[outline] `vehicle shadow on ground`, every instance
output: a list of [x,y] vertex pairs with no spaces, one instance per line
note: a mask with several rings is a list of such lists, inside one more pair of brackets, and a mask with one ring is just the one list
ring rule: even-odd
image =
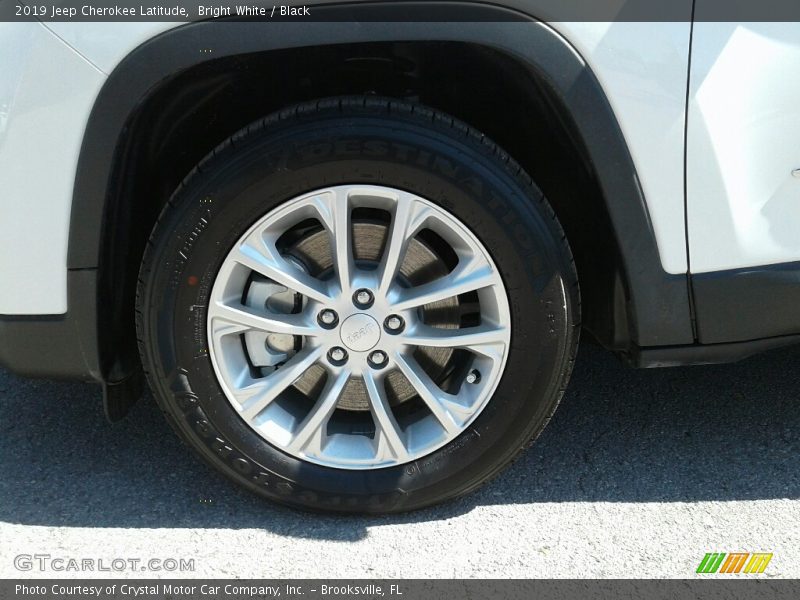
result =
[[485,505],[555,502],[679,502],[800,498],[800,368],[800,347],[775,351],[737,364],[640,371],[625,368],[610,353],[584,343],[570,388],[553,420],[537,442],[506,472],[476,493],[445,505],[405,515],[382,517],[346,517],[305,514],[272,505],[234,487],[200,462],[178,441],[150,397],[142,398],[125,421],[110,426],[103,418],[99,391],[91,385],[29,381],[0,370],[0,521],[28,525],[85,527],[202,528],[264,529],[282,535],[352,542],[366,536],[367,527],[453,518]]

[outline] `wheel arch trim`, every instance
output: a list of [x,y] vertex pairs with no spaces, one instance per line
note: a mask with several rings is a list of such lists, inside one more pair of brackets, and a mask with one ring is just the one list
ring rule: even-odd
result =
[[[102,269],[102,251],[108,231],[104,219],[113,205],[112,185],[121,160],[120,149],[129,120],[141,103],[164,81],[178,73],[218,58],[275,50],[346,43],[440,41],[471,43],[486,46],[509,56],[544,79],[567,111],[592,163],[611,222],[618,250],[618,261],[609,277],[610,310],[615,316],[614,331],[601,333],[606,345],[616,348],[686,344],[694,342],[686,274],[672,275],[663,271],[655,236],[645,200],[627,144],[606,96],[594,73],[572,45],[553,29],[531,17],[524,22],[509,22],[507,9],[482,5],[489,18],[497,10],[495,22],[470,23],[456,22],[414,23],[361,22],[285,23],[277,30],[262,22],[237,23],[235,31],[222,21],[200,22],[168,30],[143,43],[126,57],[109,76],[96,101],[89,118],[77,168],[69,235],[68,269]],[[442,3],[452,10],[458,10],[458,3]],[[201,53],[200,48],[213,48],[213,53]],[[99,316],[101,332],[104,320]]]

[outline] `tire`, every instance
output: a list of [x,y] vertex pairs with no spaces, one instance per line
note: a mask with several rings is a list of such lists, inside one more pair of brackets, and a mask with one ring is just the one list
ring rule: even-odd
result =
[[[540,434],[564,393],[576,353],[579,327],[579,293],[573,260],[563,232],[541,191],[512,159],[486,137],[451,117],[416,104],[372,97],[328,99],[294,106],[250,125],[216,148],[188,175],[166,205],[152,233],[141,267],[137,297],[137,329],[142,361],[156,399],[174,429],[209,465],[241,486],[271,500],[303,509],[359,513],[387,513],[417,509],[469,493],[497,474]],[[446,271],[454,260],[484,264],[495,280],[486,288],[445,300],[459,330],[475,310],[492,341],[454,351],[461,340],[438,351],[435,368],[437,388],[467,399],[442,417],[406,377],[381,375],[381,392],[372,387],[374,350],[388,344],[385,356],[393,370],[402,358],[419,366],[433,350],[413,337],[432,328],[433,303],[404,314],[416,324],[392,321],[376,332],[371,320],[380,321],[385,313],[338,319],[332,331],[352,345],[344,349],[350,375],[338,379],[328,324],[307,315],[315,299],[281,283],[283,275],[268,279],[230,258],[244,240],[267,239],[277,247],[297,248],[324,229],[324,218],[295,224],[278,238],[281,215],[331,198],[341,206],[336,190],[345,190],[351,223],[347,227],[351,273],[372,274],[363,258],[368,251],[363,231],[385,231],[380,252],[390,254],[390,233],[398,213],[383,224],[384,213],[368,205],[361,220],[359,191],[352,186],[363,186],[369,203],[382,194],[407,196],[430,228],[408,243]],[[219,307],[228,302],[249,302],[250,295],[263,288],[273,295],[256,298],[258,310],[283,301],[280,318],[309,327],[320,325],[309,338],[231,325]],[[318,399],[297,391],[308,372],[288,387],[258,383],[295,368],[315,351]],[[338,400],[301,452],[280,441],[284,426],[294,436],[332,393]],[[331,289],[350,289],[338,269],[328,276],[310,259],[292,259],[292,276]],[[392,282],[394,298],[416,284],[399,282],[406,276],[402,262]],[[263,413],[255,403],[281,391]],[[388,269],[375,254],[376,274]],[[475,239],[481,249],[461,255]],[[379,345],[363,353],[360,347],[377,340]],[[269,350],[267,358],[254,358],[264,345]],[[487,377],[470,365],[483,365]]]

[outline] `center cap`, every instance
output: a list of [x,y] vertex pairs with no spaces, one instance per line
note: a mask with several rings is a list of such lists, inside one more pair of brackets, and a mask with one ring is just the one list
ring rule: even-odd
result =
[[377,321],[366,313],[359,313],[351,316],[344,320],[340,328],[340,336],[343,343],[346,347],[353,351],[360,352],[365,352],[371,349],[379,342],[381,335],[380,327]]

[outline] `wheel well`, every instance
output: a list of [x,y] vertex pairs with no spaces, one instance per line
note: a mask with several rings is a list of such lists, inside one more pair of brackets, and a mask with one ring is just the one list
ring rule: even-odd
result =
[[145,244],[159,213],[176,186],[203,157],[234,132],[265,115],[293,103],[337,95],[372,94],[420,102],[457,117],[491,137],[522,165],[546,194],[564,228],[575,256],[583,299],[584,324],[608,347],[622,347],[628,338],[626,312],[619,300],[624,294],[614,233],[590,159],[568,114],[541,76],[511,56],[471,42],[383,42],[330,45],[248,54],[212,60],[172,75],[151,91],[130,117],[116,151],[112,178],[104,216],[98,282],[105,314],[99,317],[114,344],[101,344],[101,348],[113,348],[116,357],[105,357],[110,380],[121,378],[139,363],[133,330],[135,281]]

